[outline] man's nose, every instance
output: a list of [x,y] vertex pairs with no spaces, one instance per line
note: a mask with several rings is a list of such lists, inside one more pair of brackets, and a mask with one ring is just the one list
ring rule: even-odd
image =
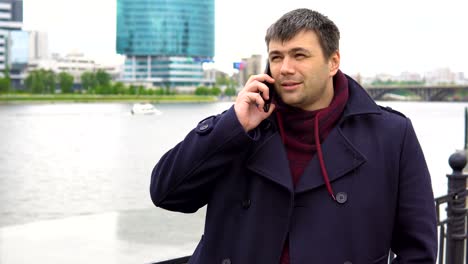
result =
[[294,61],[287,57],[283,59],[281,66],[280,73],[283,75],[289,75],[294,73]]

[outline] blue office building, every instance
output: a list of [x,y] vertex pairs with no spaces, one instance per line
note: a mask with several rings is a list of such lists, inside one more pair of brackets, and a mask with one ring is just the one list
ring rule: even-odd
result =
[[123,81],[140,83],[158,87],[169,87],[179,89],[185,87],[195,87],[201,85],[206,85],[210,82],[204,78],[202,63],[212,61],[214,54],[214,0],[122,0],[117,0],[117,24],[116,45],[117,53],[126,56],[123,77]]

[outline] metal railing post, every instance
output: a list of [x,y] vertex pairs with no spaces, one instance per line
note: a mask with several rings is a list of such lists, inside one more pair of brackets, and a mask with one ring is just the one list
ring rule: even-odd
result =
[[464,126],[465,124],[464,131],[464,150],[467,150],[468,148],[468,107],[465,107],[464,120]]
[[446,254],[447,252],[446,264],[464,264],[466,230],[465,232],[466,221],[466,211],[465,207],[466,203],[466,193],[465,195],[467,175],[463,174],[463,170],[467,162],[466,156],[464,152],[456,152],[449,157],[449,164],[453,170],[453,173],[447,175],[448,179],[448,194],[452,195],[452,199],[448,202],[447,209],[447,215],[448,219],[447,228],[447,247]]

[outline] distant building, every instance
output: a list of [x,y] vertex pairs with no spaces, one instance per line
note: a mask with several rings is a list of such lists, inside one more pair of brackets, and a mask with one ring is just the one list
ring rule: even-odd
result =
[[73,51],[63,57],[57,54],[53,54],[50,58],[46,59],[38,59],[30,61],[28,65],[28,72],[30,71],[42,69],[46,70],[50,70],[56,73],[65,72],[70,74],[73,76],[75,84],[81,84],[81,75],[85,72],[95,72],[99,70],[103,70],[110,74],[112,79],[115,80],[120,76],[121,70],[120,65],[102,65],[95,62],[95,60],[87,57],[82,53],[77,51]]
[[10,40],[10,31],[20,31],[23,25],[22,22],[22,1],[4,0],[0,0],[0,71],[2,75],[6,67],[9,66],[10,60],[10,48],[9,44]]
[[465,78],[465,74],[462,72],[459,72],[455,73],[455,84],[460,85],[464,85],[468,84],[468,79]]
[[15,88],[19,88],[23,87],[24,80],[26,77],[26,72],[27,66],[29,59],[29,33],[25,31],[10,31],[8,39],[9,69],[10,78],[11,82],[11,86]]
[[423,77],[418,73],[411,72],[405,71],[404,73],[403,71],[397,79],[398,81],[405,82],[421,82],[423,81]]
[[[12,88],[22,88],[24,85],[24,80],[26,76],[27,67],[29,62],[40,59],[44,59],[48,57],[47,42],[47,37],[46,33],[41,33],[33,31],[11,30],[5,36],[5,62],[4,67],[8,66],[11,83]],[[1,72],[2,76],[5,68]]]
[[263,72],[262,65],[262,56],[260,55],[253,55],[249,58],[243,58],[242,60],[242,64],[243,66],[239,69],[238,80],[239,81],[239,85],[244,86],[247,81],[251,75],[259,74]]
[[45,59],[49,58],[48,39],[48,35],[46,32],[30,31],[29,32],[29,60],[32,60]]
[[440,68],[430,72],[426,72],[425,75],[425,79],[427,84],[455,84],[455,73],[454,73],[448,68]]
[[191,90],[200,85],[211,85],[213,80],[204,78],[203,63],[212,61],[214,54],[214,0],[193,0],[177,1],[155,0],[117,0],[117,17],[116,48],[118,54],[126,55],[122,80],[126,82],[133,82],[147,86],[164,87],[170,87],[177,90]]
[[4,71],[8,68],[11,81],[11,85],[14,87],[18,87],[22,85],[22,81],[24,78],[24,72],[27,62],[27,46],[26,42],[28,37],[26,32],[21,32],[23,17],[23,4],[22,0],[0,0],[0,76],[4,76]]
[[[227,80],[232,78],[228,74],[215,68],[210,68],[212,69],[206,69],[204,70],[205,78],[208,79],[212,79],[214,83],[215,82],[219,79],[219,78]],[[218,88],[219,88],[223,91],[227,88],[226,85],[220,84],[219,83]]]
[[9,13],[11,14],[10,21],[21,22],[22,24],[23,20],[23,0],[0,0],[0,3],[5,3],[10,5],[11,6],[10,11]]

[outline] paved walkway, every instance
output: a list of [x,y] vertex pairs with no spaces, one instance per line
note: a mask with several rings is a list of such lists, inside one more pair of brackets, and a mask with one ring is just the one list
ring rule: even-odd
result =
[[183,256],[191,254],[199,240],[202,232],[203,212],[192,215],[179,214],[167,212],[155,208],[150,210],[115,212],[103,214],[81,216],[64,219],[39,222],[23,225],[0,228],[0,264],[28,264],[35,263],[60,264],[65,263],[69,264],[98,263],[127,264],[149,263]]

